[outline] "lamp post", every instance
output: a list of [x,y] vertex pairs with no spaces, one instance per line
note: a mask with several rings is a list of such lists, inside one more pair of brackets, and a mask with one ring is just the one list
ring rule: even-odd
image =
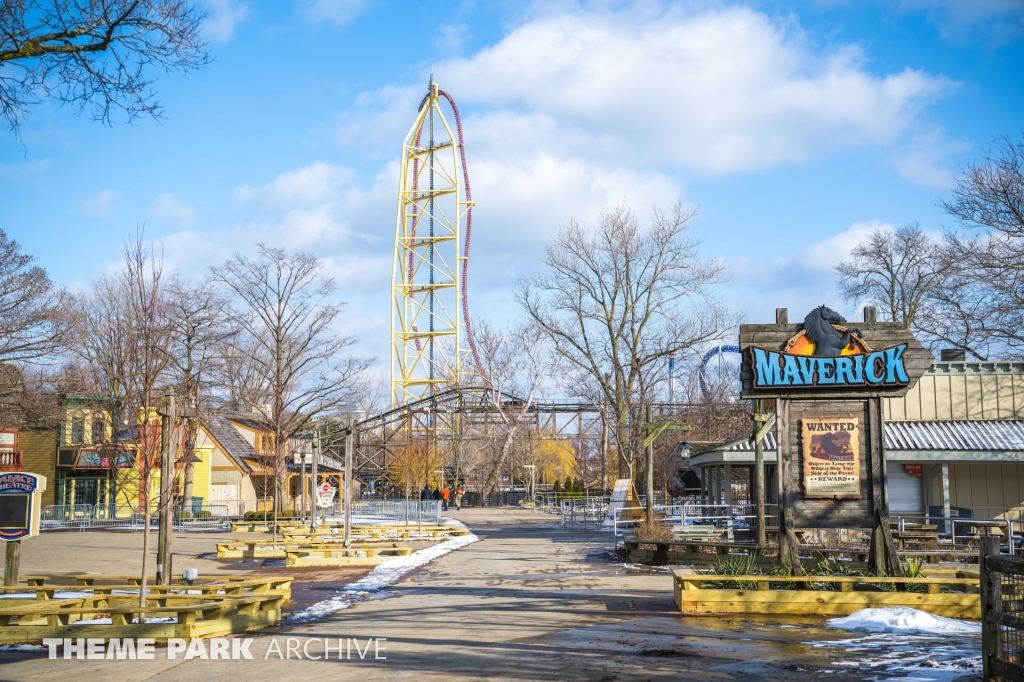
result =
[[310,511],[311,509],[311,516],[310,531],[315,532],[317,524],[317,505],[318,475],[319,443],[319,431],[316,431],[314,437],[316,441],[315,445],[311,440],[307,445],[308,450],[311,454],[312,463],[311,498]]
[[[300,470],[299,476],[300,500],[300,519],[305,517],[306,509],[306,490],[305,465],[314,463],[312,453],[308,452],[296,452],[294,455],[294,463],[299,466]],[[312,499],[312,492],[310,498]]]

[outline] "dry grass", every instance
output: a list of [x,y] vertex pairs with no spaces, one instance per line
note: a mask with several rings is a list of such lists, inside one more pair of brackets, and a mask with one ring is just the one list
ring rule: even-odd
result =
[[655,519],[652,521],[645,520],[637,524],[634,528],[634,534],[637,539],[642,541],[657,542],[670,542],[676,539],[670,527],[661,521]]

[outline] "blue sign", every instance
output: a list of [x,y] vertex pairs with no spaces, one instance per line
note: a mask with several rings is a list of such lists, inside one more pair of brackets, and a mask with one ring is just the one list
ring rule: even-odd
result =
[[822,357],[781,352],[755,347],[750,348],[754,373],[753,388],[760,389],[784,387],[795,388],[848,388],[855,387],[904,386],[910,383],[904,364],[903,356],[908,344],[902,344],[872,352],[841,356]]
[[0,540],[12,541],[21,539],[30,535],[32,530],[33,512],[32,505],[35,492],[38,486],[38,479],[35,475],[16,472],[0,474]]

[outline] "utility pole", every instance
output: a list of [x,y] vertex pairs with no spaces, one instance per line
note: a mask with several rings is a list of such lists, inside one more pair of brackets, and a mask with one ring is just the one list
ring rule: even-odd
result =
[[157,577],[160,585],[169,585],[173,569],[171,563],[173,528],[173,497],[175,442],[174,434],[176,414],[176,401],[173,387],[167,387],[164,393],[165,401],[164,410],[160,412],[162,419],[161,429],[162,443],[159,520]]
[[675,406],[675,352],[669,352],[668,355],[669,379],[669,401],[671,405]]
[[342,487],[344,516],[344,547],[351,547],[351,496],[350,496],[352,477],[354,430],[354,421],[351,413],[348,417],[345,444],[345,466],[344,479]]
[[692,425],[674,423],[670,421],[654,422],[652,405],[648,404],[646,408],[646,421],[644,425],[646,436],[642,444],[646,452],[646,480],[645,484],[646,504],[646,519],[648,523],[653,522],[654,518],[654,512],[653,455],[653,442],[666,430],[678,430],[687,431],[695,429]]
[[318,483],[318,460],[320,455],[319,428],[314,434],[315,442],[311,441],[309,445],[312,455],[312,483],[311,516],[310,531],[315,532],[317,525],[317,508],[319,484]]

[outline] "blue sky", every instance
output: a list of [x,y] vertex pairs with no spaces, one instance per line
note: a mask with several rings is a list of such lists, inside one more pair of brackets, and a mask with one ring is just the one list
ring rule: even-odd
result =
[[950,224],[938,206],[960,168],[1000,134],[1020,135],[1024,125],[1024,6],[1022,0],[910,0],[786,2],[429,2],[205,0],[213,64],[199,73],[166,76],[158,85],[166,119],[105,127],[51,101],[36,108],[18,138],[0,134],[0,224],[62,284],[79,287],[119,262],[123,241],[142,224],[170,265],[193,277],[237,251],[251,254],[257,241],[321,254],[349,306],[343,326],[386,369],[389,291],[398,152],[431,70],[462,108],[476,202],[470,294],[474,311],[502,324],[516,313],[511,297],[516,278],[539,267],[543,243],[571,218],[592,222],[600,208],[625,199],[643,215],[678,198],[701,207],[695,230],[704,241],[703,252],[724,259],[731,279],[721,296],[750,322],[772,319],[775,306],[789,306],[794,318],[823,301],[850,312],[835,294],[831,269],[871,227],[916,222],[937,233]]

